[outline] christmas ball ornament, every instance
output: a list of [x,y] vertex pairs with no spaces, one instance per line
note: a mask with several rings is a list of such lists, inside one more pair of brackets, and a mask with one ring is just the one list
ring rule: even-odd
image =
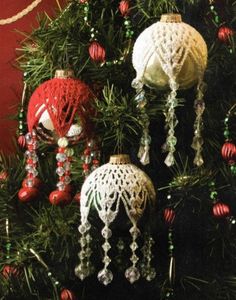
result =
[[49,196],[49,200],[51,204],[56,205],[64,205],[69,204],[72,200],[71,194],[70,193],[65,191],[56,190],[52,192],[51,193]]
[[236,147],[233,143],[229,142],[225,142],[223,146],[222,147],[221,152],[223,159],[227,161],[230,164],[234,164],[236,160]]
[[[57,70],[53,79],[48,80],[40,85],[33,93],[29,102],[27,114],[27,120],[29,133],[26,136],[27,149],[26,153],[27,161],[26,169],[28,173],[26,180],[27,187],[35,187],[36,182],[34,178],[37,177],[38,172],[37,169],[37,139],[41,139],[42,141],[50,144],[57,143],[58,147],[56,156],[57,164],[56,174],[60,177],[57,186],[57,190],[53,192],[49,197],[50,202],[55,205],[66,204],[71,201],[70,189],[71,175],[70,169],[73,153],[73,149],[69,149],[69,145],[76,143],[80,140],[90,138],[91,132],[91,117],[94,113],[91,103],[93,96],[88,86],[78,79],[74,79],[74,74],[72,70]],[[22,199],[22,189],[20,193]]]
[[[27,118],[28,128],[30,133],[34,129],[38,129],[39,123],[49,131],[55,131],[55,134],[59,137],[65,136],[68,132],[74,121],[76,116],[78,116],[84,133],[85,134],[89,126],[91,114],[91,103],[92,95],[88,86],[78,79],[74,79],[74,74],[72,70],[57,70],[54,78],[43,83],[35,90],[30,99],[28,107]],[[76,139],[81,139],[83,136],[77,136]],[[46,137],[44,141],[47,141]]]
[[228,43],[229,42],[231,37],[233,36],[234,32],[232,29],[226,26],[223,26],[219,28],[218,33],[218,38],[221,42],[226,43]]
[[213,213],[214,217],[219,218],[224,218],[229,216],[230,214],[230,209],[228,205],[221,202],[218,202],[214,204],[213,209]]
[[77,299],[75,295],[71,290],[67,289],[63,289],[61,292],[60,297],[61,300],[75,300]]
[[[144,108],[146,104],[145,93],[143,89],[143,84],[152,88],[163,89],[170,89],[165,109],[166,125],[168,133],[164,149],[168,154],[165,162],[168,167],[174,165],[174,159],[173,155],[177,141],[174,132],[178,121],[175,114],[175,107],[178,105],[177,94],[178,89],[186,89],[196,85],[197,87],[197,95],[195,103],[196,120],[194,125],[195,129],[195,134],[192,146],[196,152],[194,163],[199,166],[204,162],[201,155],[202,140],[201,133],[202,115],[204,110],[203,93],[203,77],[207,63],[207,47],[203,38],[199,32],[191,26],[182,21],[181,15],[177,14],[166,14],[161,16],[161,20],[155,23],[143,31],[138,37],[134,45],[132,61],[136,73],[136,77],[131,85],[137,90],[137,95],[136,99],[139,107]],[[145,116],[144,121],[144,135],[142,138],[144,146],[148,147],[148,127],[149,123],[145,122]],[[140,156],[140,161],[145,164],[148,163],[148,159],[144,160],[142,156],[147,156],[147,151],[141,151]]]
[[132,237],[132,241],[130,247],[132,251],[132,255],[130,259],[132,264],[125,272],[126,278],[132,283],[140,278],[140,273],[137,264],[139,259],[136,253],[138,246],[136,241],[139,231],[137,224],[143,213],[147,205],[153,205],[155,198],[155,191],[152,183],[149,177],[140,169],[131,163],[128,155],[115,155],[110,157],[110,162],[94,170],[86,179],[81,190],[80,206],[81,218],[81,222],[79,229],[82,236],[80,240],[81,244],[81,250],[79,254],[80,259],[80,263],[75,270],[76,274],[81,280],[88,276],[91,272],[88,261],[90,260],[91,251],[88,251],[90,238],[89,230],[91,226],[88,219],[91,207],[93,207],[104,224],[101,233],[105,241],[102,246],[104,251],[104,268],[98,272],[98,280],[105,285],[109,284],[113,278],[113,272],[108,268],[111,260],[107,253],[111,247],[108,239],[113,235],[109,225],[116,220],[122,205],[125,210],[128,219],[131,223],[130,233]]
[[2,274],[6,279],[10,279],[11,277],[15,277],[15,278],[19,276],[19,269],[17,267],[9,265],[5,265],[2,270]]
[[17,140],[18,144],[21,148],[24,148],[26,146],[26,142],[25,137],[24,135],[20,135]]
[[205,42],[199,32],[189,25],[183,22],[181,16],[177,14],[167,14],[162,16],[160,21],[150,26],[141,33],[134,44],[132,62],[137,73],[136,80],[151,87],[160,88],[169,88],[171,84],[178,85],[178,88],[185,89],[192,86],[201,80],[207,63],[207,47]]
[[163,211],[163,216],[165,221],[167,225],[171,226],[173,224],[175,217],[175,211],[171,208],[165,208],[164,213]]
[[127,16],[129,12],[129,5],[130,7],[129,2],[128,0],[122,0],[121,2],[120,0],[119,8],[120,12],[123,17]]
[[27,202],[37,199],[39,195],[39,190],[37,188],[33,187],[23,187],[19,190],[18,194],[18,198],[20,201],[21,202]]
[[105,61],[105,54],[106,56],[105,50],[97,41],[93,41],[90,45],[88,51],[89,49],[89,54],[92,60],[96,62],[101,62],[101,63]]

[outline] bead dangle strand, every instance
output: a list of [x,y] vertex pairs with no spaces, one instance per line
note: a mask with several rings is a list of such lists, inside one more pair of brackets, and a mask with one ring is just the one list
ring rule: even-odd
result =
[[126,279],[132,284],[140,278],[140,273],[136,265],[138,264],[139,258],[136,254],[136,250],[138,249],[138,245],[136,241],[138,236],[140,233],[140,232],[135,223],[134,223],[130,230],[130,233],[132,237],[132,241],[130,245],[130,248],[132,252],[132,254],[130,258],[130,260],[132,264],[132,266],[127,269],[126,268],[125,275]]
[[155,243],[154,239],[149,235],[146,235],[145,237],[144,244],[142,248],[143,258],[142,264],[143,266],[142,271],[142,275],[147,281],[151,281],[156,277],[156,273],[155,268],[152,267],[151,264],[153,257],[154,257],[152,253],[152,248]]

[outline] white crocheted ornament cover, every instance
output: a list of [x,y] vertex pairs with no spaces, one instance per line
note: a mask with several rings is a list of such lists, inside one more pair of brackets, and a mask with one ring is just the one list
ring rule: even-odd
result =
[[149,86],[159,88],[167,88],[171,79],[175,80],[179,86],[179,88],[185,89],[191,87],[201,79],[205,70],[207,62],[207,47],[205,42],[199,32],[189,25],[183,22],[180,15],[172,14],[162,15],[161,20],[150,26],[141,33],[134,44],[132,62],[137,73],[136,80],[141,82]]
[[152,183],[149,177],[139,168],[129,162],[129,157],[122,155],[120,156],[111,156],[110,162],[98,168],[89,175],[82,186],[80,203],[81,217],[81,224],[86,223],[88,218],[89,212],[92,205],[95,207],[102,221],[110,223],[115,219],[119,211],[119,207],[122,202],[124,206],[127,214],[131,222],[136,222],[137,218],[141,216],[146,206],[148,200],[153,201],[155,198],[155,191]]
[[[130,246],[132,253],[130,260],[132,264],[125,272],[125,276],[130,283],[132,283],[139,279],[141,274],[137,266],[139,258],[135,253],[139,246],[136,241],[139,233],[137,226],[137,222],[144,211],[148,201],[153,202],[155,198],[155,191],[152,183],[149,177],[140,169],[131,163],[128,155],[113,155],[108,163],[98,168],[89,175],[82,186],[80,203],[81,219],[81,224],[79,228],[81,235],[80,241],[81,249],[79,253],[80,263],[75,269],[75,274],[82,280],[91,274],[91,263],[90,259],[91,253],[90,241],[92,238],[89,232],[91,226],[88,219],[91,206],[95,207],[101,220],[105,223],[101,233],[104,239],[102,247],[104,251],[104,256],[103,260],[104,266],[99,272],[97,277],[102,284],[107,285],[113,280],[113,274],[109,267],[111,260],[108,253],[111,247],[109,242],[112,232],[109,226],[117,217],[121,203],[123,204],[128,217],[132,224],[130,231],[132,238]],[[149,266],[148,280],[155,277],[155,271]]]

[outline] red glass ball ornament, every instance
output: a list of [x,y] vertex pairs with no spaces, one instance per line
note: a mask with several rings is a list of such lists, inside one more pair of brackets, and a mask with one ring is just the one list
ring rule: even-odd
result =
[[164,221],[165,219],[166,224],[170,226],[171,225],[173,224],[175,217],[175,211],[171,208],[166,208],[163,213]]
[[26,140],[24,135],[21,135],[19,136],[17,142],[18,140],[18,144],[21,148],[25,148],[26,144]]
[[231,164],[235,163],[236,159],[236,147],[233,143],[229,142],[225,142],[223,146],[222,147],[221,152],[223,159],[224,159],[230,164]]
[[230,28],[226,26],[223,26],[219,28],[218,33],[218,38],[221,42],[226,43],[228,43],[230,38],[234,33],[234,31]]
[[72,200],[71,194],[69,192],[65,191],[56,190],[52,192],[51,193],[49,196],[49,200],[52,205],[64,205],[69,204]]
[[123,17],[127,16],[129,12],[129,1],[125,0],[121,0],[123,1],[120,1],[119,8],[120,12]]
[[67,289],[63,289],[61,292],[60,297],[61,300],[75,300],[77,299],[75,295],[71,290]]
[[81,195],[80,193],[76,193],[73,199],[75,201],[79,203],[80,203]]
[[18,198],[20,201],[21,202],[28,202],[35,199],[39,196],[39,190],[37,188],[33,187],[23,187],[19,190],[18,194]]
[[[35,177],[33,177],[29,179],[32,180],[32,187],[39,189],[42,187],[42,182],[39,178]],[[22,183],[22,187],[27,188],[28,188],[27,182],[27,178],[25,179],[24,179]]]
[[98,42],[94,41],[90,44],[88,51],[89,49],[89,54],[92,60],[96,62],[104,62],[105,60],[105,54],[106,56],[105,50]]
[[18,277],[19,273],[19,269],[14,266],[8,265],[6,265],[3,267],[2,274],[6,279],[8,279],[12,277]]
[[230,215],[230,209],[228,205],[221,202],[218,202],[214,204],[213,209],[213,213],[214,217],[221,218],[222,218],[226,217]]

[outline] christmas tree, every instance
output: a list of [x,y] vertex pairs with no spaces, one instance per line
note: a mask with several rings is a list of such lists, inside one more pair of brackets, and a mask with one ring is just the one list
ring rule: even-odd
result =
[[40,18],[39,25],[23,43],[18,56],[18,63],[24,74],[24,90],[17,118],[19,122],[18,135],[19,150],[13,158],[2,157],[1,167],[0,214],[1,268],[0,293],[1,299],[144,299],[236,299],[236,263],[235,204],[236,148],[234,144],[236,79],[234,32],[236,16],[234,1],[173,1],[160,0],[146,1],[116,0],[108,1],[72,0],[53,20],[46,16]]

